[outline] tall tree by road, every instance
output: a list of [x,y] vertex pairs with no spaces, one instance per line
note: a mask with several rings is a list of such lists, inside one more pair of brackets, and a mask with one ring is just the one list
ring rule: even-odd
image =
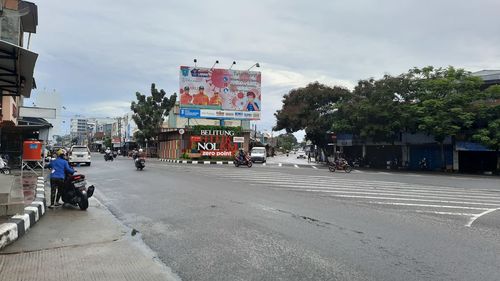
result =
[[151,95],[147,96],[140,93],[141,92],[136,92],[137,101],[132,101],[131,105],[131,109],[134,113],[132,117],[134,121],[137,125],[138,131],[134,136],[138,142],[143,144],[147,141],[154,140],[159,132],[164,119],[164,118],[175,104],[177,95],[175,93],[168,97],[166,96],[166,92],[162,89],[158,90],[153,82],[151,85]]
[[442,168],[445,168],[444,139],[449,136],[453,138],[465,130],[470,129],[474,122],[475,115],[471,106],[472,102],[476,100],[480,94],[480,89],[483,82],[479,77],[472,76],[463,69],[456,69],[452,67],[444,68],[437,68],[427,67],[422,69],[415,69],[411,71],[417,76],[420,75],[422,78],[417,80],[418,83],[416,95],[418,99],[415,104],[418,121],[418,129],[433,136],[441,147],[441,162]]
[[340,101],[350,95],[349,90],[338,86],[331,87],[315,82],[301,88],[293,89],[283,97],[283,107],[275,113],[277,123],[273,130],[279,131],[284,129],[288,133],[292,133],[301,130],[305,130],[306,134],[306,138],[322,148],[327,145],[327,139],[326,132],[330,130],[334,115]]

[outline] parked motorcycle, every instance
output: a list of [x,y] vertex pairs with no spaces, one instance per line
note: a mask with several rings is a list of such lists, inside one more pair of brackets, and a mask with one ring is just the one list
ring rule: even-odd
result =
[[8,165],[8,161],[2,157],[0,157],[0,173],[2,173],[8,175],[11,173],[11,170],[9,166]]
[[74,174],[72,175],[67,175],[65,181],[65,185],[63,189],[62,200],[65,203],[70,204],[76,206],[78,205],[81,210],[86,210],[89,205],[88,199],[93,195],[95,188],[93,185],[87,187],[86,184],[85,176],[81,174]]
[[252,167],[252,162],[250,156],[246,155],[245,155],[244,159],[240,159],[237,155],[235,158],[233,162],[235,166],[235,167],[239,167],[241,165],[245,165],[249,167],[249,168]]
[[143,158],[137,158],[133,161],[135,162],[135,166],[137,170],[141,170],[142,171],[145,167],[145,159]]
[[112,154],[113,158],[116,158],[118,154],[117,151],[113,151]]
[[329,170],[330,172],[334,172],[337,170],[343,170],[347,173],[350,173],[352,170],[352,168],[345,159],[341,159],[343,160],[339,160],[332,163],[329,163]]
[[113,161],[114,159],[111,153],[105,153],[104,156],[104,160],[107,161]]

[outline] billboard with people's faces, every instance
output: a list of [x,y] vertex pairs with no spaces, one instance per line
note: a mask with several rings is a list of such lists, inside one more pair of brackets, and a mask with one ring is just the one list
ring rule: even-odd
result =
[[180,66],[180,113],[181,117],[192,118],[234,119],[240,119],[259,120],[261,115],[261,73],[256,71],[246,71],[226,69],[204,68]]

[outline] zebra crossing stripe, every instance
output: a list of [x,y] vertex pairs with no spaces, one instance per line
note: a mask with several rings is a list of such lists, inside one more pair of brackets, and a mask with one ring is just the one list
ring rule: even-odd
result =
[[488,208],[481,208],[477,207],[461,206],[441,205],[429,204],[420,204],[408,203],[390,202],[370,201],[367,203],[383,205],[405,206],[425,207],[434,208],[458,209],[479,210],[487,211],[491,209]]

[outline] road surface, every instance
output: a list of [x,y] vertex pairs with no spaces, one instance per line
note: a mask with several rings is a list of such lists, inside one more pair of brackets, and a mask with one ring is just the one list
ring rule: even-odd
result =
[[141,232],[146,244],[158,254],[162,261],[184,280],[500,280],[499,260],[500,252],[500,180],[490,177],[450,176],[423,174],[353,171],[350,175],[343,172],[330,173],[322,167],[278,163],[258,164],[251,168],[222,165],[202,165],[172,164],[148,159],[145,171],[136,171],[131,159],[119,158],[113,162],[104,162],[101,155],[94,155],[92,167],[78,167],[79,171],[88,175],[88,179],[97,186],[97,197],[125,224]]

